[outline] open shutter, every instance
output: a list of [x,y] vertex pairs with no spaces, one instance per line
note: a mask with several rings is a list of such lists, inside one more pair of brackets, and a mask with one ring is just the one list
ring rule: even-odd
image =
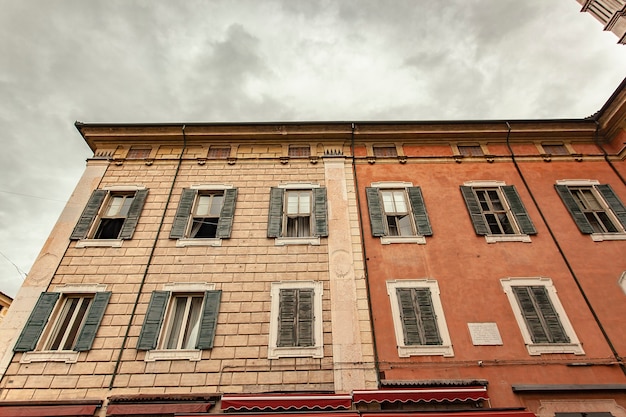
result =
[[102,204],[108,192],[105,190],[94,190],[91,195],[70,237],[71,240],[78,240],[86,238],[93,221],[97,215]]
[[328,237],[327,205],[327,193],[325,187],[322,187],[313,189],[314,205],[315,236]]
[[472,187],[468,186],[461,186],[460,188],[468,210],[474,228],[477,235],[489,235],[489,230],[483,216],[480,204],[473,191]]
[[379,189],[374,187],[366,187],[366,195],[368,207],[372,236],[377,237],[385,236],[385,230],[383,220],[383,213],[382,206],[379,194]]
[[559,317],[550,299],[547,289],[543,286],[532,286],[531,290],[546,327],[546,331],[550,343],[569,343],[570,340],[561,324]]
[[519,226],[522,234],[532,235],[537,233],[534,225],[528,214],[518,193],[515,186],[502,186],[501,189]]
[[283,203],[284,189],[272,187],[270,193],[270,204],[268,216],[268,226],[267,237],[271,238],[272,237],[276,238],[281,236],[282,227]]
[[431,291],[426,288],[420,288],[418,289],[414,289],[416,303],[419,307],[419,313],[421,325],[423,333],[423,345],[442,345],[442,340],[440,336],[437,324],[437,319],[432,300]]
[[128,214],[121,229],[119,237],[121,239],[131,239],[134,232],[148,193],[148,190],[139,190],[136,191],[132,202],[129,209]]
[[408,288],[397,288],[396,291],[400,309],[400,317],[402,324],[405,345],[422,345],[423,341],[421,336],[418,313],[416,306],[413,301],[412,289]]
[[156,348],[158,338],[164,315],[170,295],[170,291],[153,291],[139,337],[137,345],[137,350],[151,350]]
[[622,227],[626,229],[626,208],[612,189],[610,185],[606,184],[598,185],[597,184],[596,188],[600,193],[615,215],[618,219],[622,226]]
[[91,349],[95,337],[111,295],[111,292],[97,292],[95,295],[88,312],[83,326],[76,342],[74,349],[76,351],[87,351]]
[[593,228],[582,211],[579,207],[574,198],[568,187],[564,185],[555,184],[555,188],[579,229],[583,234],[593,234],[594,232]]
[[297,341],[296,345],[301,347],[314,346],[314,322],[315,318],[314,311],[314,289],[299,289],[298,294],[297,311],[298,309],[297,326]]
[[290,347],[295,346],[295,331],[297,302],[297,289],[281,289],[279,293],[279,301],[278,334],[277,347]]
[[221,295],[221,291],[205,291],[205,297],[204,308],[202,314],[201,322],[199,331],[199,335],[196,348],[199,349],[209,349],[213,348],[216,327],[220,304]]
[[16,352],[24,352],[34,350],[39,339],[45,327],[60,294],[55,292],[43,292],[40,296],[28,320],[13,349]]
[[175,216],[170,234],[170,239],[181,239],[185,237],[185,232],[187,228],[188,221],[193,205],[198,190],[186,188],[183,190]]
[[408,192],[410,203],[418,234],[424,236],[430,236],[433,234],[432,229],[427,212],[420,187],[409,187]]
[[216,237],[219,238],[230,238],[231,234],[234,216],[235,207],[237,195],[237,188],[229,189],[224,191],[224,199],[222,208],[218,222],[217,226]]

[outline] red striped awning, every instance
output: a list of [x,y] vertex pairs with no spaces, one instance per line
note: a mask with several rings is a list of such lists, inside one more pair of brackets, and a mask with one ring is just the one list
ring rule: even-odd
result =
[[477,401],[489,399],[486,391],[486,387],[482,386],[474,387],[431,388],[401,389],[363,390],[357,390],[353,391],[353,400],[355,404],[363,402],[365,403],[402,402],[402,403],[413,402]]
[[352,404],[352,396],[348,394],[277,394],[235,395],[223,394],[221,404],[221,409],[225,411],[239,411],[244,410],[248,411],[257,410],[330,410],[350,409]]

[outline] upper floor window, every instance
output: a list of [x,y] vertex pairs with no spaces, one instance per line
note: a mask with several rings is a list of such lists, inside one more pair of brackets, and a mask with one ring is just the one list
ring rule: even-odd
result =
[[297,158],[300,157],[307,157],[311,156],[311,151],[310,146],[289,146],[288,156]]
[[484,156],[483,148],[479,145],[458,145],[457,147],[459,151],[460,155],[467,157],[473,157]]
[[131,147],[126,156],[126,159],[142,159],[149,158],[151,153],[151,148],[145,148]]
[[373,153],[375,157],[396,157],[398,156],[397,152],[397,148],[394,146],[373,146]]
[[208,154],[208,158],[215,159],[225,159],[230,157],[230,147],[216,146],[210,146]]
[[552,155],[568,155],[570,154],[567,148],[562,144],[541,144],[541,148],[542,147],[545,154]]

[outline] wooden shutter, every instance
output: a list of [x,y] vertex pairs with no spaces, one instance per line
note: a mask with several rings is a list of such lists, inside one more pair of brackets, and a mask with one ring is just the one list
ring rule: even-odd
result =
[[314,322],[315,318],[314,311],[314,289],[299,289],[298,293],[297,312],[298,310],[297,323],[297,339],[296,346],[303,347],[314,346],[315,342],[314,337]]
[[87,351],[91,349],[95,337],[111,295],[111,292],[97,292],[95,295],[88,312],[86,318],[75,345],[74,350],[77,351]]
[[270,203],[268,217],[268,223],[267,238],[275,237],[273,238],[280,237],[282,231],[283,203],[284,189],[272,187],[270,193]]
[[385,229],[383,219],[384,214],[383,213],[381,200],[379,194],[379,189],[372,187],[366,187],[366,195],[368,207],[372,236],[377,237],[385,236]]
[[547,289],[543,286],[514,286],[512,289],[517,299],[533,343],[569,343],[569,339],[551,302]]
[[593,228],[582,211],[579,207],[574,198],[567,185],[563,185],[555,184],[555,188],[569,212],[582,234],[593,234],[594,230]]
[[109,191],[97,189],[93,191],[70,237],[70,240],[78,240],[86,238],[92,224],[99,211],[102,204],[108,192]]
[[216,237],[219,238],[230,238],[233,224],[235,207],[236,203],[237,193],[237,188],[229,189],[224,191],[224,197],[223,204],[217,226]]
[[221,295],[221,291],[206,291],[205,294],[204,308],[202,314],[201,322],[199,331],[199,335],[196,347],[198,349],[209,349],[213,348],[215,334],[217,323],[217,319],[219,311]]
[[414,289],[416,303],[419,307],[419,313],[423,331],[423,340],[425,345],[442,345],[442,340],[439,333],[436,316],[433,304],[430,290],[426,288],[420,288],[418,289]]
[[16,352],[24,352],[34,350],[41,335],[46,325],[60,294],[55,292],[43,292],[40,296],[28,320],[13,349]]
[[313,189],[314,211],[315,233],[314,236],[327,237],[328,235],[327,207],[327,193],[325,187],[322,187]]
[[405,345],[440,345],[443,343],[439,333],[436,316],[429,288],[397,288],[396,292],[398,299],[403,330]]
[[132,202],[129,209],[128,214],[123,224],[119,237],[121,239],[131,239],[136,227],[148,193],[148,190],[139,190],[136,191]]
[[294,347],[296,342],[295,332],[297,304],[297,289],[281,289],[279,293],[279,305],[278,328],[278,334],[277,347]]
[[422,345],[423,343],[420,330],[418,312],[413,302],[412,291],[408,288],[397,288],[396,291],[400,309],[400,318],[402,325],[405,345]]
[[483,217],[481,208],[480,204],[473,191],[473,188],[469,186],[461,186],[460,188],[468,210],[474,228],[477,235],[489,235],[489,229]]
[[139,337],[137,345],[137,350],[151,350],[156,348],[159,335],[163,320],[164,315],[170,296],[170,291],[154,291],[151,297]]
[[408,194],[418,234],[424,236],[430,236],[433,234],[427,211],[425,205],[420,187],[408,187]]
[[534,225],[528,214],[518,193],[515,186],[502,186],[501,189],[508,203],[512,213],[516,220],[522,234],[532,235],[537,233]]
[[184,188],[182,192],[177,210],[174,219],[170,235],[170,239],[180,239],[184,238],[187,227],[190,214],[198,191],[194,189]]
[[605,184],[595,186],[600,193],[623,227],[626,229],[626,208],[615,193],[610,185]]

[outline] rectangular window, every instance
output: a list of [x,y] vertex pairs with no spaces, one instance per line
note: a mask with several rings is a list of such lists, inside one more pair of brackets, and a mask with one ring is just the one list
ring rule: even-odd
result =
[[151,148],[141,148],[131,147],[126,156],[126,159],[141,159],[150,158]]
[[82,327],[86,318],[86,314],[93,299],[93,295],[88,296],[70,296],[64,297],[63,303],[55,324],[46,344],[45,343],[44,350],[73,350],[79,331]]
[[226,147],[210,146],[208,154],[208,158],[213,159],[226,159],[230,157],[230,147]]
[[123,225],[127,217],[135,196],[135,193],[111,193],[104,205],[100,213],[98,223],[93,235],[93,239],[118,239]]
[[380,195],[382,199],[385,216],[385,223],[387,227],[387,236],[411,236],[415,235],[414,227],[413,227],[410,215],[405,192],[404,190],[381,190]]
[[311,209],[311,190],[289,190],[285,192],[285,209],[284,228],[286,237],[310,237]]
[[319,244],[319,237],[328,236],[327,205],[326,188],[313,185],[289,184],[284,186],[272,187],[270,191],[270,201],[267,236],[277,238],[276,244],[280,245],[287,244]]
[[307,157],[311,156],[311,153],[310,146],[290,146],[289,149],[288,156],[297,158],[300,157]]
[[217,228],[224,201],[224,197],[223,193],[198,193],[191,218],[190,227],[188,234],[189,238],[215,238],[217,235]]
[[469,157],[473,157],[484,156],[484,153],[481,146],[479,145],[459,145],[458,148],[459,152],[462,156]]
[[570,187],[569,189],[572,194],[577,205],[593,229],[595,233],[616,233],[620,231],[616,225],[611,219],[608,207],[604,206],[596,196],[592,187]]
[[394,146],[374,146],[373,149],[373,153],[375,157],[397,157],[397,148]]
[[175,295],[171,297],[170,304],[166,321],[167,325],[165,329],[165,333],[162,339],[162,349],[195,349],[198,335],[200,320],[200,315],[204,298],[203,294],[186,294],[184,295]]
[[569,153],[565,145],[561,144],[543,144],[541,145],[545,153],[549,155],[569,155]]
[[497,188],[474,188],[474,192],[479,202],[483,217],[489,229],[489,234],[516,234],[517,232],[514,222],[504,201]]

